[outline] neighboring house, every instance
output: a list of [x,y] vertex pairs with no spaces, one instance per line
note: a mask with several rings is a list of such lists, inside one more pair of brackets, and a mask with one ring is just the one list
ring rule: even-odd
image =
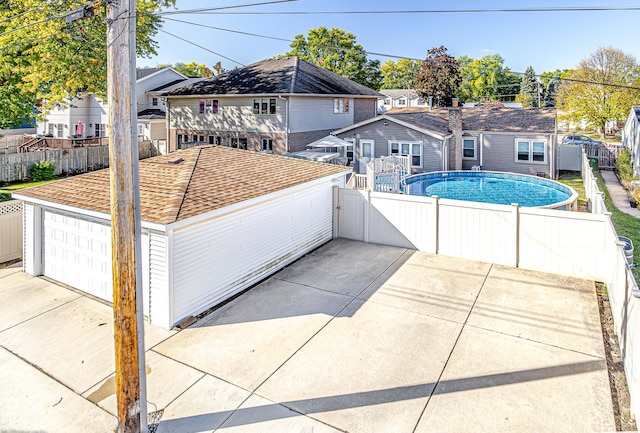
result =
[[628,117],[622,130],[622,146],[627,147],[631,154],[634,177],[640,177],[640,106],[633,106],[631,109]]
[[170,149],[175,150],[190,142],[205,142],[238,148],[282,154],[286,152],[304,150],[305,145],[325,136],[334,130],[375,116],[379,94],[375,91],[296,57],[284,57],[264,60],[220,75],[180,86],[163,94],[167,100]]
[[[344,187],[349,168],[218,146],[198,146],[184,151],[139,161],[142,256],[139,265],[142,269],[143,308],[151,323],[168,328],[190,315],[195,315],[233,296],[333,238],[333,186]],[[19,191],[14,197],[24,201],[24,242],[23,269],[29,275],[43,275],[110,302],[112,298],[112,269],[110,223],[109,170],[102,170]]]
[[383,113],[394,108],[423,107],[429,107],[429,102],[418,95],[414,90],[406,89],[383,89],[378,92],[384,97],[378,101],[378,112]]
[[[499,104],[503,106],[499,108],[523,108],[523,107],[522,103],[518,102],[500,102]],[[485,105],[485,102],[465,102],[463,105],[464,108],[467,108],[483,106]]]
[[416,173],[445,170],[472,169],[494,170],[553,177],[555,173],[555,164],[557,143],[556,122],[556,111],[552,108],[479,108],[417,109],[396,110],[335,131],[333,134],[355,145],[355,170],[360,173],[366,172],[366,163],[373,158],[390,155],[410,156],[411,172]]
[[[58,138],[74,138],[107,137],[108,107],[107,103],[93,94],[87,94],[73,99],[65,109],[59,103],[47,114],[44,120],[37,123],[37,133]],[[159,97],[147,95],[148,91],[170,84],[174,84],[179,81],[185,81],[187,77],[168,67],[166,68],[140,68],[136,70],[136,100],[139,117],[138,124],[138,135],[147,140],[161,136],[163,140],[166,140],[165,122],[155,122],[162,131],[153,131],[151,119],[149,117],[150,111],[164,119],[164,113],[166,109],[164,102]]]

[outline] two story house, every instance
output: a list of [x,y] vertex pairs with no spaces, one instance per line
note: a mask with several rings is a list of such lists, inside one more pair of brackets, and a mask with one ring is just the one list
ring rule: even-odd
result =
[[[58,105],[50,112],[46,114],[45,118],[37,123],[37,133],[58,138],[80,138],[107,137],[108,109],[108,103],[94,94],[86,94],[71,99],[66,107]],[[137,68],[136,73],[136,97],[138,116],[138,135],[146,139],[159,138],[166,139],[166,133],[164,115],[166,108],[163,100],[157,96],[148,94],[148,92],[184,81],[187,77],[171,68]]]
[[263,60],[220,75],[191,82],[166,92],[162,95],[166,100],[170,150],[182,149],[194,142],[203,142],[250,150],[281,154],[292,151],[303,150],[307,144],[328,135],[332,131],[376,116],[377,101],[381,96],[378,92],[296,57],[285,57]]

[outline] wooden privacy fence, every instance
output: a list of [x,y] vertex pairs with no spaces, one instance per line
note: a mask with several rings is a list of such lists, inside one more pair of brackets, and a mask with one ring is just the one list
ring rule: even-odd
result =
[[588,157],[598,157],[598,168],[603,169],[613,170],[615,167],[615,163],[616,159],[620,152],[623,147],[620,145],[583,145],[584,151]]
[[14,200],[4,202],[0,202],[0,263],[22,258],[23,244],[23,238],[22,233],[23,227],[22,212],[23,206],[22,201]]
[[[22,180],[29,176],[29,168],[36,163],[44,159],[51,161],[55,164],[55,175],[75,174],[105,168],[109,166],[109,159],[108,146],[91,146],[79,148],[47,150],[21,153],[0,154],[0,182],[12,182]],[[160,153],[156,146],[149,140],[138,143],[140,159],[156,156]]]

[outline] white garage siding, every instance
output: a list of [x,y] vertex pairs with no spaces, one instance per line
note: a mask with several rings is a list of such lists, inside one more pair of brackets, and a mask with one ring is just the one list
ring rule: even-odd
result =
[[173,254],[173,324],[189,315],[196,314],[221,302],[285,266],[315,248],[332,239],[332,189],[330,181],[326,180],[322,183],[295,189],[284,196],[241,209],[173,232],[172,250]]

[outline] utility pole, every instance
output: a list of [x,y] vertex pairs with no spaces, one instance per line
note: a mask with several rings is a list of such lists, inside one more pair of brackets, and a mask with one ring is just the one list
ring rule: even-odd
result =
[[144,352],[141,298],[137,293],[141,280],[139,266],[136,266],[136,256],[140,257],[140,232],[138,162],[135,99],[135,0],[107,0],[107,62],[108,74],[107,81],[110,183],[114,326],[118,433],[133,433],[146,432],[147,428],[144,371]]

